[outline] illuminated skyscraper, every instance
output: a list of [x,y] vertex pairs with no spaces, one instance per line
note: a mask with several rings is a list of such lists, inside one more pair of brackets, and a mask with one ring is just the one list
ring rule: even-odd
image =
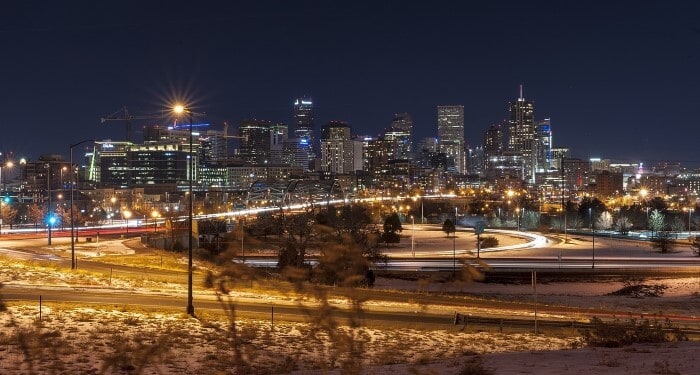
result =
[[536,163],[536,156],[533,152],[535,134],[534,117],[534,103],[523,98],[522,89],[522,85],[520,85],[520,96],[516,101],[509,103],[509,110],[508,125],[509,129],[508,150],[514,152],[516,155],[521,156],[524,163],[523,168],[523,179],[528,179],[534,182],[534,175]]
[[294,133],[295,137],[305,141],[309,146],[308,152],[310,161],[314,159],[316,154],[314,149],[316,149],[314,132],[315,124],[313,109],[313,101],[309,98],[301,98],[294,101],[294,120],[295,126]]
[[548,118],[541,121],[538,121],[535,127],[534,146],[533,152],[535,156],[535,172],[546,172],[552,165],[552,139],[551,120]]
[[409,113],[395,113],[391,124],[391,130],[385,133],[385,138],[393,139],[396,143],[397,148],[396,151],[396,159],[408,159],[412,158],[413,150],[412,131],[413,125],[413,121]]
[[465,142],[464,137],[464,107],[460,105],[454,106],[437,106],[438,127],[439,151],[445,154],[454,160],[455,173],[466,173],[466,168],[464,146]]

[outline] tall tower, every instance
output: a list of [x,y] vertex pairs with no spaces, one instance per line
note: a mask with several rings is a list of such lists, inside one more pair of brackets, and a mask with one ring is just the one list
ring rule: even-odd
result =
[[536,155],[535,162],[536,160],[535,169],[538,172],[545,172],[552,166],[552,139],[551,120],[547,118],[541,121],[538,121],[535,127],[534,145],[535,151],[532,152]]
[[308,146],[309,159],[312,160],[316,157],[315,147],[316,149],[314,132],[315,124],[314,126],[313,102],[311,98],[300,98],[295,100],[294,105],[294,121],[295,127],[294,131],[295,137],[300,139],[303,144],[307,144]]
[[413,121],[409,113],[395,113],[391,123],[391,130],[385,133],[385,138],[392,138],[396,143],[396,159],[408,159],[412,158],[413,150],[412,130],[413,126]]
[[485,168],[489,169],[490,165],[488,164],[494,164],[498,157],[500,157],[503,153],[503,128],[501,124],[492,124],[485,133],[484,138],[484,159],[486,164]]
[[523,96],[523,86],[520,84],[520,94],[517,100],[509,103],[509,113],[508,122],[509,132],[508,149],[523,157],[524,168],[523,178],[534,180],[534,173],[536,162],[535,160],[536,156],[533,151],[535,133],[534,118],[534,102],[525,100]]
[[465,173],[465,164],[464,142],[464,107],[460,105],[453,106],[437,106],[438,127],[439,151],[445,154],[454,160],[455,172],[460,173]]

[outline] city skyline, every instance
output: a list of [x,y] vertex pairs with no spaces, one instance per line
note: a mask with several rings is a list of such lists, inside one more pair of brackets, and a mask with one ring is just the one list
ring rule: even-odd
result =
[[651,165],[658,161],[674,161],[693,166],[700,163],[691,150],[696,134],[693,106],[697,99],[695,63],[699,37],[692,18],[696,4],[679,4],[675,7],[626,3],[588,5],[503,2],[475,7],[441,2],[430,8],[386,3],[367,8],[365,3],[339,4],[294,3],[214,4],[194,8],[150,3],[138,8],[131,2],[94,5],[73,2],[69,7],[48,3],[37,7],[14,2],[3,17],[0,35],[11,59],[3,60],[5,89],[0,95],[4,110],[0,152],[35,158],[44,153],[67,153],[68,145],[87,136],[97,139],[125,139],[123,124],[100,124],[100,118],[125,105],[137,113],[163,109],[171,100],[186,99],[220,129],[223,121],[236,125],[245,117],[293,123],[293,101],[305,97],[314,98],[316,129],[333,120],[347,122],[356,134],[374,134],[390,126],[394,113],[410,113],[416,141],[437,134],[437,105],[463,105],[466,143],[473,147],[481,144],[490,125],[508,118],[508,103],[518,99],[518,85],[524,84],[524,97],[535,102],[534,121],[551,118],[554,146],[571,148],[573,156],[639,160]]

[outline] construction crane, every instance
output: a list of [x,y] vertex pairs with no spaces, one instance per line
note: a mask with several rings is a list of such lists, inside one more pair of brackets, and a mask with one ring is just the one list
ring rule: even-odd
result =
[[101,118],[101,123],[104,123],[108,121],[125,121],[126,125],[126,141],[131,143],[132,129],[132,122],[135,120],[160,119],[164,118],[167,114],[163,112],[150,114],[138,115],[131,114],[126,106],[125,106],[110,115]]

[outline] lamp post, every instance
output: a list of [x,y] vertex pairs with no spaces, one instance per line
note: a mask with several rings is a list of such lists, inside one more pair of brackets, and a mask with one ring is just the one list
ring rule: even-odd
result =
[[640,188],[639,194],[641,197],[642,198],[641,203],[646,206],[646,217],[647,223],[646,221],[647,227],[648,230],[649,228],[649,221],[648,210],[649,208],[647,204],[646,203],[646,196],[648,195],[648,191],[646,188],[642,188],[641,190]]
[[123,216],[126,221],[126,233],[128,237],[129,229],[129,220],[132,215],[131,211],[127,210],[124,210],[122,213]]
[[518,206],[516,209],[516,215],[517,231],[520,231],[520,209]]
[[456,275],[456,229],[455,232],[453,234],[453,275],[452,273],[453,279]]
[[45,167],[47,171],[47,199],[48,203],[47,207],[47,211],[48,219],[47,217],[48,227],[48,245],[50,246],[52,243],[52,222],[53,217],[51,207],[51,194],[50,177],[51,171],[50,167],[50,163],[45,163]]
[[154,224],[154,234],[157,230],[157,219],[159,215],[159,212],[155,210],[154,209],[151,213],[151,217],[153,218]]
[[595,230],[592,219],[592,209],[590,206],[588,210],[589,212],[589,222],[590,228],[592,235],[592,268],[595,268]]
[[182,105],[176,105],[173,109],[174,113],[179,114],[187,113],[189,121],[189,173],[188,180],[189,184],[188,189],[189,193],[188,240],[188,301],[186,311],[190,316],[194,316],[193,295],[193,274],[192,259],[193,243],[192,239],[193,219],[193,176],[194,172],[193,165],[193,112],[188,108],[186,108]]
[[60,170],[60,188],[62,192],[64,188],[64,183],[63,174],[67,169],[67,167],[63,166]]
[[4,165],[0,164],[0,186],[2,189],[3,196],[1,197],[2,201],[1,203],[0,201],[0,236],[2,233],[3,218],[2,211],[2,204],[5,203],[5,198],[4,194],[6,190],[6,189],[2,175],[2,168],[5,167],[11,168],[14,164],[10,161],[9,161]]
[[412,255],[415,259],[415,254],[414,237],[414,233],[415,221],[413,215],[411,215],[412,222],[411,233],[411,243]]
[[[70,235],[71,239],[71,269],[75,269],[77,265],[75,261],[75,239],[74,208],[73,204],[74,198],[74,186],[73,179],[75,168],[73,162],[73,148],[81,144],[95,141],[91,139],[87,139],[74,144],[69,145],[70,155],[70,163],[71,173],[69,173],[70,195],[70,223],[71,231]],[[77,178],[77,172],[76,175]]]

